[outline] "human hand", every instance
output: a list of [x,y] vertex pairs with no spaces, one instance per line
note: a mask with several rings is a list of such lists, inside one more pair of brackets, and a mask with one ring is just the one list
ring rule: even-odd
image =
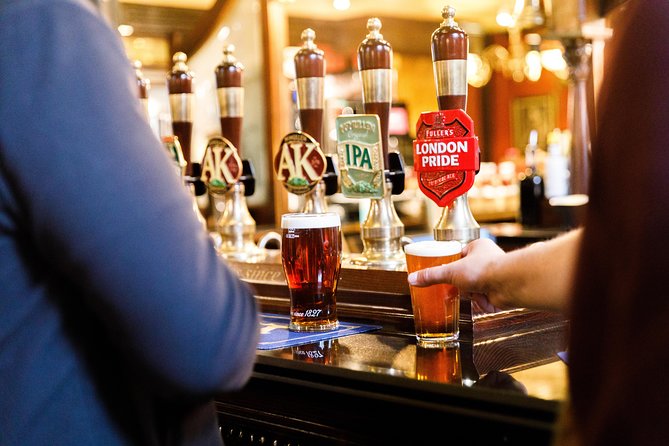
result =
[[495,279],[494,274],[490,273],[495,263],[500,257],[505,255],[504,251],[489,239],[476,239],[463,248],[463,258],[452,263],[420,270],[409,274],[408,279],[411,286],[422,287],[440,283],[449,283],[459,288],[461,296],[477,302],[482,309],[488,312],[494,312],[501,308],[513,307],[507,302],[508,296],[504,289],[504,282]]

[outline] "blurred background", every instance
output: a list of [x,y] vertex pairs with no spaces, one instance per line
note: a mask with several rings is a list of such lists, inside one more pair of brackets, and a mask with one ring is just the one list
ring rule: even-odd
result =
[[[550,197],[579,193],[568,182],[580,172],[570,172],[570,152],[576,144],[587,144],[594,125],[596,95],[602,75],[606,42],[610,35],[611,13],[622,1],[520,0],[452,0],[448,2],[432,0],[285,0],[107,0],[102,2],[108,19],[122,36],[130,60],[141,60],[143,73],[151,82],[149,101],[151,125],[159,136],[171,133],[169,108],[165,83],[175,51],[184,51],[195,77],[196,110],[193,131],[193,159],[201,158],[207,139],[220,132],[214,70],[221,61],[223,44],[235,44],[237,57],[244,66],[245,110],[242,138],[243,153],[256,167],[256,193],[247,200],[257,224],[272,226],[282,211],[299,208],[298,197],[290,196],[274,180],[270,162],[282,136],[296,127],[296,114],[293,56],[301,45],[300,36],[305,28],[315,29],[317,46],[325,51],[327,68],[324,152],[336,154],[333,121],[346,105],[361,110],[361,89],[356,58],[357,47],[367,34],[366,23],[369,17],[381,18],[383,37],[393,46],[393,103],[390,122],[390,148],[403,154],[407,169],[407,190],[395,200],[398,213],[409,231],[429,231],[441,212],[418,191],[413,174],[411,145],[420,112],[437,110],[429,37],[442,21],[441,12],[446,3],[456,8],[456,20],[469,36],[468,77],[469,85],[467,113],[473,118],[480,145],[482,166],[468,200],[478,222],[516,222],[520,220],[519,184],[531,166],[544,178],[546,207]],[[330,205],[355,226],[365,211],[365,204],[337,194],[329,198]],[[588,58],[569,65],[568,48],[575,43],[588,49]],[[583,127],[574,129],[574,111],[580,109],[590,133],[583,138]],[[544,226],[561,225],[560,215],[548,213]],[[532,130],[537,133],[537,143],[529,159],[528,142]],[[575,78],[579,62],[587,65],[584,80]]]

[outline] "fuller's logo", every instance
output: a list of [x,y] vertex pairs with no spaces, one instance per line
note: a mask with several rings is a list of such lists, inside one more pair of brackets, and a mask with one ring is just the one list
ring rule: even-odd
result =
[[473,120],[461,109],[422,113],[417,124],[417,139],[413,141],[414,163],[414,168],[418,175],[419,186],[423,193],[440,206],[447,206],[457,197],[464,194],[473,186],[475,174],[480,164],[479,156],[478,139],[474,134]]
[[341,181],[341,191],[347,198],[382,198],[384,193],[384,160],[381,142],[380,122],[377,115],[355,115],[341,115],[336,118],[337,138],[337,147]]
[[322,178],[326,168],[326,159],[317,141],[307,134],[302,132],[291,132],[284,137],[279,150],[274,160],[274,168],[277,178],[289,192],[296,194],[303,194],[309,192]]
[[207,145],[202,163],[202,172],[201,177],[211,192],[216,192],[220,193],[225,192],[231,188],[233,184],[237,182],[241,175],[242,171],[242,162],[235,147],[226,138],[220,137],[215,137],[210,139]]

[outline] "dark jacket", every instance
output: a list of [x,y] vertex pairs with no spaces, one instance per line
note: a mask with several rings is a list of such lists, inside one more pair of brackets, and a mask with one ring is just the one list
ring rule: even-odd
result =
[[584,446],[609,445],[660,445],[669,442],[669,428],[665,420],[669,407],[669,289],[665,280],[669,275],[669,77],[669,45],[663,34],[669,26],[669,3],[665,0],[632,0],[627,3],[613,27],[614,35],[605,58],[606,69],[599,99],[597,133],[592,144],[593,167],[590,199],[571,317],[570,378],[574,424]]

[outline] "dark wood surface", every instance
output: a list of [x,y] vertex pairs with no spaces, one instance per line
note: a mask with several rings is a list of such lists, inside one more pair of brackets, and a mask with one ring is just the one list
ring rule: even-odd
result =
[[[306,346],[259,352],[253,376],[242,392],[220,396],[216,401],[226,444],[260,444],[260,437],[283,444],[430,444],[439,438],[471,444],[518,444],[549,445],[560,404],[560,400],[540,398],[530,394],[526,385],[514,376],[513,370],[520,368],[527,370],[555,360],[555,353],[564,347],[557,328],[553,336],[537,333],[527,334],[525,340],[494,343],[459,343],[460,364],[456,374],[445,380],[434,378],[441,375],[419,368],[421,351],[412,337],[371,333],[351,336]],[[298,353],[310,348],[322,353],[315,358]],[[564,378],[558,375],[542,386],[560,385]]]
[[[376,444],[433,444],[437,439],[487,445],[504,444],[550,445],[553,428],[566,387],[566,368],[556,354],[565,349],[567,322],[558,315],[521,309],[491,314],[469,307],[470,327],[459,344],[450,350],[431,352],[417,346],[414,337],[406,272],[343,268],[337,295],[340,320],[373,322],[382,325],[382,330],[296,347],[259,351],[252,379],[242,391],[219,396],[217,406],[225,444],[299,444],[303,445]],[[280,263],[275,257],[268,262],[255,264],[231,264],[255,289],[262,309],[287,315],[289,298]]]

